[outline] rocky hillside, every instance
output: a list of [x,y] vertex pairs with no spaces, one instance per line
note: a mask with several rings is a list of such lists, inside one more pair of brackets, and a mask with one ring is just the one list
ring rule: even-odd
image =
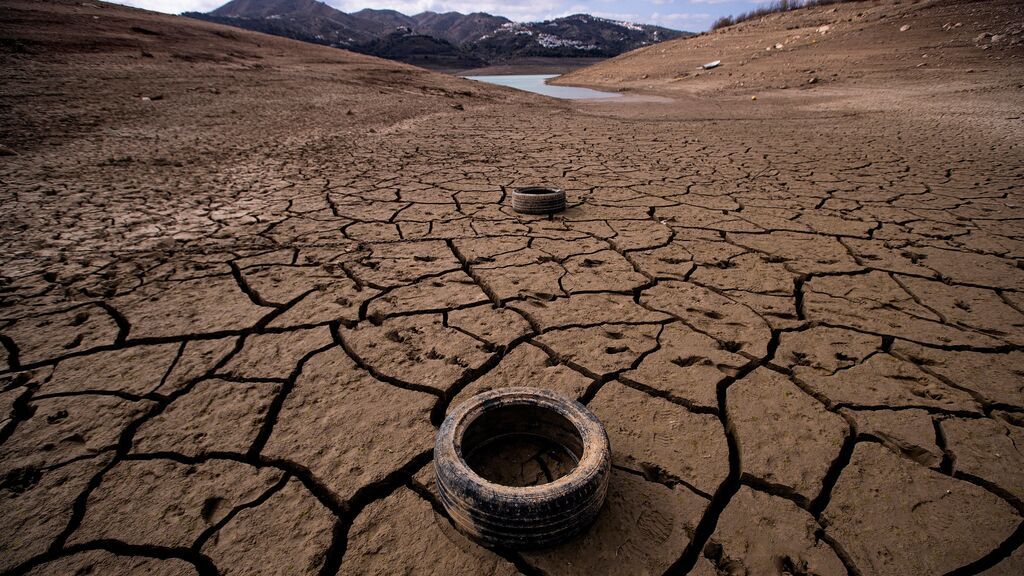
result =
[[[833,86],[887,87],[940,86],[957,89],[955,78],[976,83],[986,77],[1024,79],[1024,3],[1014,0],[965,1],[961,0],[935,0],[912,3],[888,0],[834,4],[767,15],[697,36],[645,47],[564,76],[558,83],[659,92],[731,92],[755,94],[770,90],[827,90]],[[703,65],[719,61],[719,66],[704,70]]]
[[527,57],[612,57],[633,49],[686,35],[686,33],[655,26],[616,21],[580,14],[534,23],[515,23],[506,18],[483,13],[466,14],[425,12],[411,16],[392,10],[364,9],[349,15],[317,0],[234,0],[209,13],[185,13],[191,17],[306,41],[338,47],[428,67],[478,66]]
[[360,52],[428,68],[459,70],[471,69],[489,65],[485,61],[446,40],[429,35],[412,33],[408,28],[400,28],[382,37],[374,39],[359,46]]
[[636,48],[680,37],[688,34],[656,26],[609,20],[584,14],[575,15],[534,23],[507,23],[478,39],[473,45],[473,50],[486,60],[498,60],[509,55],[520,56],[615,56]]
[[348,46],[369,42],[381,35],[388,29],[379,24],[352,16],[315,0],[234,0],[207,14],[186,12],[186,16],[304,41],[335,46]]
[[437,13],[428,11],[413,16],[415,23],[413,27],[417,33],[438,37],[459,45],[475,42],[505,25],[512,23],[508,18],[482,13],[474,13],[466,15],[457,12]]

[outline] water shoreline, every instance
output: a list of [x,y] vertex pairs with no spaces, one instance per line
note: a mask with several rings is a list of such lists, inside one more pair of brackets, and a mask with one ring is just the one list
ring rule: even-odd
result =
[[565,100],[605,100],[622,98],[622,94],[618,92],[602,91],[586,87],[554,85],[547,82],[550,80],[559,77],[559,74],[505,74],[503,75],[488,75],[460,76],[470,80],[503,86]]

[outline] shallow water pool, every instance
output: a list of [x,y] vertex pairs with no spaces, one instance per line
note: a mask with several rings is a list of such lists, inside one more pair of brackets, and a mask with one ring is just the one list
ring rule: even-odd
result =
[[499,75],[465,76],[469,79],[500,85],[562,99],[600,99],[621,97],[621,93],[611,92],[606,92],[580,87],[546,85],[546,80],[559,76],[552,74],[541,74],[539,75]]

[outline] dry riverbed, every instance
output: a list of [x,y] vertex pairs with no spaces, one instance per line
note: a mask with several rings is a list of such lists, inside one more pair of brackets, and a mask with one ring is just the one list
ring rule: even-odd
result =
[[[598,103],[556,101],[325,48],[99,3],[16,1],[0,4],[0,195],[5,220],[0,255],[0,571],[5,573],[350,574],[1019,574],[1024,570],[1024,194],[1019,45],[988,48],[976,75],[952,85],[918,80],[906,91],[859,68],[862,80],[793,91],[763,84],[755,102],[745,86],[651,87],[661,98]],[[455,534],[435,495],[431,463],[434,434],[449,409],[480,390],[523,384],[552,388],[585,402],[607,425],[615,464],[606,508],[588,534],[556,549],[518,553],[483,549]],[[571,208],[551,219],[512,213],[508,190],[538,183],[565,188]]]

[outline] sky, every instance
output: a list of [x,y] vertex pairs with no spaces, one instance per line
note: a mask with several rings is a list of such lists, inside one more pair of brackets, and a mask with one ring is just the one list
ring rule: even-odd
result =
[[[767,0],[594,0],[590,1],[570,0],[321,0],[343,12],[354,12],[364,8],[393,9],[410,15],[425,11],[443,12],[454,11],[463,13],[484,12],[523,22],[544,20],[579,13],[586,13],[605,18],[665,26],[670,28],[697,32],[707,30],[717,17],[747,11]],[[111,0],[123,4],[173,14],[189,11],[208,12],[229,0]]]

